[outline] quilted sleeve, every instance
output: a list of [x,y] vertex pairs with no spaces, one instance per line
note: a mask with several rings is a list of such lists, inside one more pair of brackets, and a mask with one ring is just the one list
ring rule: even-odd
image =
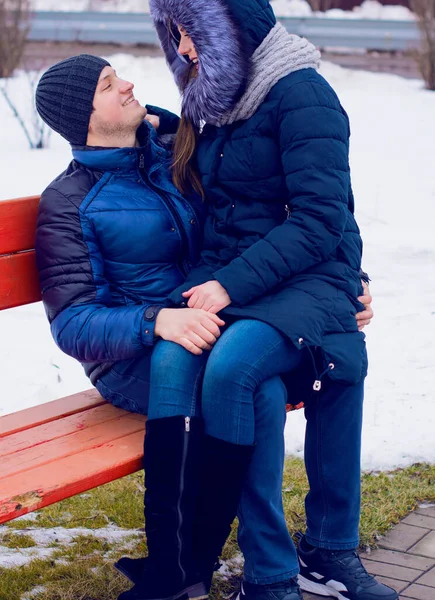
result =
[[149,114],[158,116],[160,120],[160,125],[158,131],[159,135],[170,134],[175,134],[177,131],[179,125],[180,119],[177,115],[165,109],[156,106],[150,105],[146,105],[147,110]]
[[73,202],[55,189],[49,187],[42,195],[37,224],[35,248],[43,302],[50,322],[53,338],[62,351],[82,362],[123,360],[143,354],[144,347],[153,345],[155,319],[161,307],[144,305],[111,307],[111,297],[109,285],[104,276],[104,263],[90,225]]

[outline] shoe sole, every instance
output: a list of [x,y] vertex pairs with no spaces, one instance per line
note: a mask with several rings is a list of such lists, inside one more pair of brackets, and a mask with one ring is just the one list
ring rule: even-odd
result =
[[[189,598],[189,600],[208,600],[208,593],[203,583],[202,582],[185,588],[176,594],[171,596],[155,598],[156,599],[146,599],[149,600],[179,600],[183,598]],[[136,582],[132,580],[126,571],[116,563],[114,566],[115,569],[133,583],[135,584]]]
[[[162,599],[154,599],[157,600],[177,600],[183,596],[187,595],[190,600],[208,600],[208,593],[203,583],[201,582],[182,590],[179,594]],[[128,579],[131,583],[136,584],[136,582],[130,575],[128,571],[124,569],[116,562],[113,566],[117,571]]]
[[189,598],[189,600],[207,600],[208,596],[203,585],[201,584],[196,584],[182,590],[178,593],[174,595],[164,597],[160,597],[152,599],[147,598],[146,600],[178,600],[185,599]]
[[133,578],[131,578],[128,571],[123,569],[117,562],[113,564],[113,566],[116,570],[130,581],[130,582],[135,584],[136,583]]
[[303,591],[309,592],[320,596],[337,598],[339,600],[349,600],[338,591],[325,585],[318,583],[313,582],[299,574],[298,579],[299,585]]

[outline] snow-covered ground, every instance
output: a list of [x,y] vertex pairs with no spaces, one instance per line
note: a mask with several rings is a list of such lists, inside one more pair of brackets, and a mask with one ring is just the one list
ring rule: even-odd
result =
[[[413,13],[406,7],[398,5],[385,6],[376,0],[366,0],[359,6],[350,11],[335,8],[324,12],[313,12],[307,0],[272,0],[271,2],[277,16],[284,17],[299,17],[314,16],[332,18],[406,20],[411,20],[415,18]],[[111,12],[149,12],[149,0],[61,0],[33,0],[32,5],[35,10],[70,11],[84,11],[93,10]]]
[[376,0],[364,0],[360,6],[356,6],[353,10],[346,11],[338,8],[333,8],[323,12],[314,12],[307,0],[271,0],[271,3],[277,16],[284,17],[300,17],[315,16],[319,18],[354,19],[370,19],[393,20],[414,20],[416,15],[406,7],[399,5],[384,5]]
[[[350,116],[353,129],[351,155],[358,218],[365,242],[364,266],[371,276],[376,317],[367,331],[370,359],[370,373],[368,377],[363,448],[363,464],[366,469],[390,468],[418,461],[435,462],[435,389],[435,237],[432,232],[435,213],[435,94],[424,90],[420,81],[344,69],[325,62],[321,71],[338,92]],[[41,304],[0,313],[0,356],[1,374],[0,415],[90,387],[78,364],[58,350],[52,341]],[[68,145],[58,136],[53,136],[50,150],[27,151],[25,140],[16,122],[0,96],[0,157],[2,168],[0,199],[38,193],[66,166],[70,156]],[[117,55],[110,58],[118,73],[136,83],[136,95],[143,101],[163,105],[175,111],[179,107],[178,94],[163,59],[135,58],[125,55]],[[286,433],[287,451],[294,454],[302,454],[303,415],[300,411],[289,416]],[[10,92],[22,103],[26,96],[25,78],[20,74],[10,85]]]
[[32,0],[31,4],[34,10],[45,11],[61,11],[65,12],[70,11],[94,11],[117,12],[149,12],[149,0],[61,0],[61,2],[58,0]]

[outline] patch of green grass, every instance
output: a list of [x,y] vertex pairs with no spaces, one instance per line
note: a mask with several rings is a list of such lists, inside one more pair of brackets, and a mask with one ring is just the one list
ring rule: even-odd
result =
[[39,511],[37,521],[12,521],[7,524],[9,528],[21,529],[25,527],[53,527],[60,526],[68,528],[84,527],[90,529],[101,528],[111,524],[128,529],[138,529],[144,527],[143,506],[144,482],[143,473],[136,473],[92,490],[84,494],[67,499]]
[[10,548],[28,548],[36,546],[36,543],[33,538],[29,535],[20,533],[21,534],[16,534],[12,532],[8,532],[0,536],[0,545]]
[[[115,544],[109,543],[92,535],[92,529],[114,524],[133,531],[143,528],[143,478],[141,474],[136,474],[98,488],[84,495],[67,500],[40,511],[35,522],[16,521],[9,524],[10,531],[2,536],[9,536],[9,547],[21,547],[22,540],[31,537],[31,531],[22,536],[14,532],[14,528],[33,527],[83,527],[89,529],[89,534],[80,536],[69,546],[56,545],[50,560],[35,560],[23,567],[11,569],[0,569],[0,600],[20,600],[23,594],[41,585],[41,591],[34,596],[34,600],[115,600],[122,591],[131,585],[110,566],[121,556],[127,554],[133,557],[143,556],[146,552],[146,543],[143,536]],[[380,536],[423,501],[435,501],[435,466],[418,464],[406,469],[401,469],[388,473],[367,473],[362,476],[362,511],[360,532],[362,547],[375,545]],[[286,518],[289,529],[292,534],[305,527],[304,498],[308,488],[303,462],[298,459],[290,458],[286,460],[283,487],[283,499]],[[227,582],[217,576],[213,589],[212,598],[219,600],[234,587],[238,577],[236,567],[234,573]],[[235,526],[224,550],[223,558],[227,560],[235,557],[238,552]]]
[[0,600],[19,600],[25,592],[30,592],[41,585],[43,590],[33,596],[33,600],[115,600],[121,592],[127,590],[130,586],[125,578],[116,573],[103,559],[95,557],[92,561],[82,559],[68,564],[60,564],[51,560],[36,560],[28,565],[18,568],[0,570]]

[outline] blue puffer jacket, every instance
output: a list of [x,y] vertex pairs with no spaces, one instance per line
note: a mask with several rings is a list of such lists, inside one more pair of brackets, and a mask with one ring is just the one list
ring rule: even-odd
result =
[[172,184],[169,171],[170,153],[159,143],[154,129],[144,122],[137,135],[142,147],[114,149],[73,148],[74,161],[42,194],[37,225],[36,254],[43,300],[55,341],[64,352],[82,362],[93,383],[116,361],[135,357],[151,351],[154,343],[154,327],[159,308],[165,305],[169,293],[185,279],[185,275],[197,259],[201,234],[201,201],[193,199],[189,202],[180,195]]
[[[320,369],[338,381],[356,383],[366,374],[367,362],[364,335],[357,330],[355,314],[362,307],[356,299],[362,292],[360,275],[362,243],[355,219],[348,157],[350,132],[348,118],[334,91],[314,68],[306,68],[285,76],[274,85],[257,111],[248,119],[221,127],[206,125],[198,139],[197,160],[208,202],[204,247],[198,267],[191,272],[186,283],[170,297],[176,303],[182,303],[181,290],[210,279],[217,279],[228,291],[233,304],[224,312],[240,318],[255,318],[269,323],[280,330],[299,347],[321,348],[317,378],[321,378]],[[219,64],[211,61],[213,56],[230,55],[233,61],[246,61],[245,53],[238,57],[231,32],[236,31],[238,45],[251,55],[277,23],[268,0],[198,0],[194,3],[174,0],[151,0],[152,13],[169,63],[176,77],[180,79],[185,59],[176,55],[165,28],[170,20],[185,26],[198,52],[200,66],[198,76],[191,85],[202,101],[202,110],[212,107],[209,121],[217,122],[224,100],[234,105],[243,93],[237,81],[231,86],[232,69],[219,73]],[[197,109],[188,92],[183,101],[183,110],[194,117]],[[217,23],[216,35],[208,35],[210,22]],[[222,83],[233,96],[220,97]],[[198,117],[208,120],[206,114],[198,113]]]

